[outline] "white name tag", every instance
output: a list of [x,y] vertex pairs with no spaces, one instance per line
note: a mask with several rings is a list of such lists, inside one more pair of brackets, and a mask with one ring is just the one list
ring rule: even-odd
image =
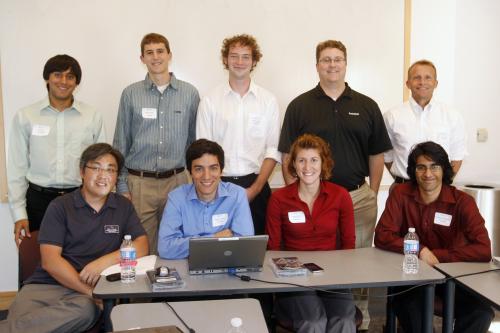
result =
[[300,211],[295,211],[297,212],[288,212],[288,217],[290,222],[293,223],[305,223],[306,221],[304,212]]
[[452,219],[452,215],[436,212],[435,215],[434,219],[434,223],[440,225],[448,227],[450,226]]
[[50,130],[50,126],[37,124],[34,124],[32,130],[32,135],[35,136],[46,136],[49,134]]
[[217,214],[212,216],[212,226],[215,227],[221,226],[225,225],[228,219],[228,214],[226,213],[222,213],[224,214]]
[[155,108],[142,108],[142,117],[145,119],[156,119],[157,117],[157,109]]

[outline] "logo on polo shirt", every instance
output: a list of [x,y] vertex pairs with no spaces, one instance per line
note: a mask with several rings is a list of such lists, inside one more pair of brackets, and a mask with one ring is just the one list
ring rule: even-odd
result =
[[359,116],[359,113],[355,112],[348,112],[349,115],[358,116]]

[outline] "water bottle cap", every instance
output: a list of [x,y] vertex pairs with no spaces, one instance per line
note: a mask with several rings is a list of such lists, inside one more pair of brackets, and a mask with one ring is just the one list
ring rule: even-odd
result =
[[414,227],[410,227],[408,230],[409,232],[413,232],[414,233],[415,232],[415,228]]
[[126,240],[131,240],[131,235],[125,235],[124,238]]
[[230,322],[231,322],[231,326],[237,328],[235,327],[240,327],[242,324],[242,319],[238,317],[233,317],[235,318],[232,318]]

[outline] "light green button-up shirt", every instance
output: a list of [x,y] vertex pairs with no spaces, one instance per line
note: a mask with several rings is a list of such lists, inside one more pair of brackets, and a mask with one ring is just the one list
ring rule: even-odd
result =
[[8,148],[7,176],[8,180],[9,201],[12,217],[16,221],[27,218],[25,197],[29,182],[45,187],[65,188],[78,186],[82,183],[79,171],[79,161],[82,151],[92,144],[105,141],[105,133],[103,120],[101,114],[86,104],[75,100],[73,105],[61,113],[50,105],[48,97],[38,102],[19,110],[13,119]]

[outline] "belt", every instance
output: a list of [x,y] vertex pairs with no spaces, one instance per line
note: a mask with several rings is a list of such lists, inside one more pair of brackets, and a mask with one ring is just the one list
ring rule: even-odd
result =
[[232,180],[236,181],[237,180],[242,180],[240,181],[251,179],[256,177],[256,174],[254,173],[250,173],[252,174],[249,174],[241,176],[223,176],[222,175],[221,180],[225,181]]
[[354,191],[358,189],[364,185],[365,184],[365,180],[363,180],[360,184],[349,187],[346,188],[348,192]]
[[65,188],[61,188],[43,187],[30,182],[29,183],[29,188],[37,192],[50,194],[57,195],[63,195],[67,193],[69,193],[79,188],[77,187]]
[[184,166],[179,168],[173,169],[167,171],[161,172],[157,172],[141,171],[132,169],[128,169],[128,173],[137,176],[141,177],[154,178],[160,179],[163,178],[168,178],[179,173],[183,172],[185,170]]
[[394,179],[394,182],[400,184],[407,182],[408,182],[411,180],[403,178],[398,176],[397,175]]

